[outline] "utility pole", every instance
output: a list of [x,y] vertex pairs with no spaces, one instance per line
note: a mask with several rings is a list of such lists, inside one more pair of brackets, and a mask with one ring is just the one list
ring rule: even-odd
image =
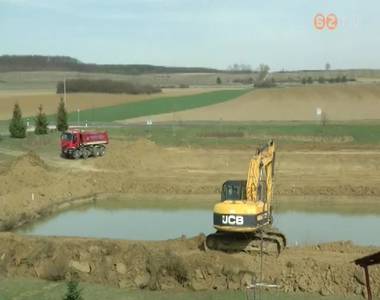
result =
[[80,125],[80,110],[81,109],[77,108],[77,120],[78,128]]
[[64,77],[63,85],[64,87],[64,101],[65,107],[67,103],[66,102],[66,78]]

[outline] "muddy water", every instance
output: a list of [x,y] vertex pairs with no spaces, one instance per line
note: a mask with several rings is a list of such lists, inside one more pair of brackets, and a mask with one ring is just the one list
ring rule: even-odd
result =
[[[128,202],[107,200],[71,209],[41,220],[18,229],[18,233],[30,235],[74,236],[136,240],[161,240],[177,238],[182,235],[193,236],[202,232],[206,234],[213,232],[212,223],[212,205],[202,205],[202,208],[178,208],[158,206],[139,208]],[[286,206],[286,210],[275,212],[275,224],[287,237],[290,245],[301,245],[340,240],[351,240],[358,245],[380,245],[380,235],[378,231],[380,227],[380,214],[377,209],[372,212],[363,212],[353,209],[354,213],[336,210],[332,212],[328,207],[314,211]]]

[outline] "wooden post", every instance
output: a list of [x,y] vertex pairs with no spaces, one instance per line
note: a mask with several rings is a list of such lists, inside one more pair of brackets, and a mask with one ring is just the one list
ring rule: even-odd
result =
[[372,295],[370,285],[370,281],[368,269],[368,266],[364,266],[363,268],[364,268],[366,283],[368,298],[368,300],[372,300]]

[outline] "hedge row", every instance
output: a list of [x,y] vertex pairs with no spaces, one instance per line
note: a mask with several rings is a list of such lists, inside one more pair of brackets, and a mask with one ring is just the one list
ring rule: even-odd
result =
[[[157,93],[161,92],[161,88],[150,85],[144,85],[121,81],[116,81],[104,79],[104,80],[75,79],[74,79],[69,79],[71,80],[66,80],[66,93],[92,92],[93,93],[108,93],[123,94],[121,93],[130,94],[148,94]],[[64,91],[64,81],[57,82],[57,94],[62,94]]]

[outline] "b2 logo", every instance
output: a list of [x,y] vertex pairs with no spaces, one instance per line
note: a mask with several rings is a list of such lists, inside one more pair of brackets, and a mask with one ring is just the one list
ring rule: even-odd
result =
[[244,220],[243,216],[227,215],[222,215],[222,224],[235,225],[242,225],[244,224]]
[[326,29],[330,30],[331,31],[336,29],[338,25],[338,19],[336,15],[332,13],[331,13],[326,16],[320,13],[319,13],[315,15],[313,23],[314,23],[314,28],[321,31],[321,30]]

